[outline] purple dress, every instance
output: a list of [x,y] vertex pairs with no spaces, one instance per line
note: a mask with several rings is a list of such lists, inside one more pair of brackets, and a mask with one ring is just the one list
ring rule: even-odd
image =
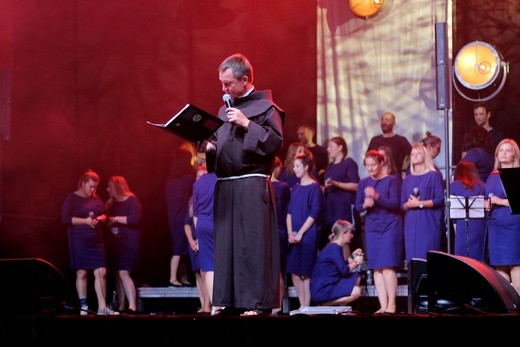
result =
[[291,216],[293,232],[297,232],[302,226],[309,216],[313,217],[315,221],[309,229],[304,234],[300,243],[294,244],[289,244],[286,269],[287,273],[310,276],[312,272],[317,256],[318,250],[318,230],[319,216],[321,213],[323,201],[322,192],[319,183],[315,182],[304,186],[298,184],[293,187],[288,208],[288,212]]
[[401,265],[403,260],[403,227],[402,214],[400,208],[400,186],[399,182],[395,176],[391,175],[375,181],[372,177],[363,178],[359,183],[356,198],[356,208],[360,213],[364,211],[363,207],[363,203],[365,196],[364,192],[366,187],[373,187],[380,197],[375,202],[373,207],[366,210],[365,223],[366,251],[368,268],[375,268],[396,267]]
[[430,171],[421,175],[409,175],[404,178],[401,193],[401,208],[408,200],[410,195],[414,195],[414,188],[418,188],[418,192],[420,196],[420,200],[433,200],[433,208],[415,208],[406,210],[404,221],[405,254],[406,264],[413,258],[426,259],[428,250],[434,250],[439,251],[441,248],[441,243],[442,231],[445,230],[444,221],[444,190],[442,182],[442,175],[437,171]]
[[[486,228],[487,221],[483,217],[482,219],[470,218],[464,219],[454,219],[456,229],[454,241],[454,254],[457,255],[469,257],[483,262],[485,258],[485,250]],[[485,184],[480,181],[474,184],[473,187],[469,188],[464,185],[459,181],[453,181],[450,185],[450,191],[451,195],[466,197],[480,196],[484,196],[485,190]]]
[[312,301],[317,304],[336,299],[346,296],[350,296],[359,276],[359,272],[351,272],[348,263],[344,258],[342,246],[330,241],[320,252],[311,275],[310,288]]
[[[493,206],[490,217],[488,228],[488,242],[489,262],[491,266],[507,266],[520,264],[520,214],[512,214],[510,207],[504,206]],[[503,188],[498,172],[494,172],[487,178],[486,185],[485,196],[488,197],[490,193],[499,198],[507,198],[506,194]]]
[[97,197],[82,197],[72,192],[67,195],[62,205],[61,212],[61,217],[62,223],[66,225],[69,249],[70,263],[73,270],[83,269],[86,270],[95,269],[106,266],[105,249],[102,232],[100,226],[94,229],[90,226],[85,224],[77,225],[72,225],[72,217],[87,218],[91,214],[95,217],[104,213],[104,204],[101,198]]
[[[352,212],[355,200],[356,194],[355,192],[350,192],[334,187],[325,188],[324,195],[325,230],[329,233],[336,221],[340,219],[354,223]],[[357,163],[351,158],[347,157],[341,163],[330,163],[327,168],[324,175],[324,180],[331,179],[335,181],[347,183],[349,182],[358,183],[360,180]]]
[[107,243],[108,259],[111,270],[126,270],[131,271],[137,268],[140,249],[140,224],[142,217],[142,205],[136,196],[132,195],[123,201],[116,201],[108,208],[107,212],[108,216],[127,216],[127,224],[122,224],[116,223],[107,229]]
[[289,201],[290,201],[290,189],[289,185],[285,182],[279,181],[272,181],[276,202],[277,217],[278,223],[278,229],[280,244],[280,266],[281,272],[285,277],[286,270],[286,266],[288,247],[288,239],[286,219]]
[[205,272],[210,271],[214,271],[214,235],[213,218],[214,196],[214,190],[217,179],[217,176],[213,173],[205,173],[195,181],[193,189],[193,214],[197,219],[196,231],[198,239],[199,247],[198,258],[201,270]]
[[482,182],[486,182],[487,178],[493,170],[494,166],[494,155],[486,151],[482,148],[478,147],[475,147],[468,150],[466,154],[461,160],[471,162],[475,164],[479,173],[480,178]]
[[169,177],[165,183],[164,192],[167,204],[167,210],[172,250],[172,255],[187,256],[189,247],[184,230],[184,223],[186,214],[188,210],[189,199],[192,195],[193,185],[195,177],[190,175],[177,178]]
[[[189,244],[188,246],[188,250],[190,258],[191,264],[191,268],[192,272],[199,272],[200,270],[199,256],[199,252],[195,253]],[[193,222],[193,218],[188,211],[186,215],[185,222],[185,228],[187,225],[191,229],[191,233],[194,240],[197,240],[197,235]]]

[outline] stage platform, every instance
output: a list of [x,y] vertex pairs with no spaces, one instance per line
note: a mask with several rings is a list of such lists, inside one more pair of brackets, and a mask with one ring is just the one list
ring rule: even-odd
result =
[[[198,292],[196,287],[171,287],[143,287],[137,288],[137,302],[139,311],[148,314],[169,312],[194,313],[198,302]],[[407,312],[407,307],[405,307],[408,295],[408,285],[401,284],[398,288],[397,295],[400,300],[403,312]],[[377,299],[377,292],[373,285],[362,285],[362,297]],[[288,288],[289,297],[291,300],[291,306],[296,309],[298,307],[296,290],[293,286]],[[375,300],[365,300],[366,304]],[[371,310],[373,305],[366,308]]]

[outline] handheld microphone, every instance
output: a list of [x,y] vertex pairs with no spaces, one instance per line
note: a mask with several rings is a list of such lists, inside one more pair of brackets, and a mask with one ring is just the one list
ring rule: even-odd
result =
[[494,204],[491,203],[491,198],[495,196],[494,195],[493,193],[489,193],[488,195],[489,201],[489,209],[491,212],[492,208],[493,210]]
[[222,97],[225,104],[227,108],[228,108],[232,107],[231,96],[228,94],[224,94],[223,97]]
[[419,193],[419,189],[418,187],[414,187],[413,190],[413,194],[415,198],[417,198],[421,195]]

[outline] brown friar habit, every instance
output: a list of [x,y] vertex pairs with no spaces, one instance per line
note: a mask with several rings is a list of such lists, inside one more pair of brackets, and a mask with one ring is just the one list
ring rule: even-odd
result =
[[[214,200],[214,242],[215,264],[213,299],[213,305],[242,309],[268,310],[279,306],[279,243],[273,189],[269,179],[275,158],[282,144],[283,136],[282,130],[284,111],[273,102],[270,90],[254,91],[246,97],[235,99],[233,107],[240,109],[251,121],[247,130],[227,122],[217,130],[212,141],[216,148],[214,169],[218,179],[215,189]],[[227,120],[224,106],[220,108],[218,116],[223,120]]]

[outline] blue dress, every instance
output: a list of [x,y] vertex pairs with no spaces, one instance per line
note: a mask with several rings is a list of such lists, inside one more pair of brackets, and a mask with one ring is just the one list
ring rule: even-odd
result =
[[363,203],[365,196],[364,192],[366,187],[373,187],[379,195],[378,200],[375,200],[374,206],[366,211],[365,222],[366,252],[368,268],[375,268],[396,267],[401,265],[403,260],[403,228],[402,213],[400,209],[400,186],[399,182],[395,176],[391,175],[375,181],[372,177],[363,178],[359,183],[356,198],[356,209],[360,212],[364,212]]
[[442,175],[437,171],[430,171],[421,175],[409,175],[404,178],[401,193],[401,208],[408,200],[410,195],[414,195],[414,188],[418,188],[420,200],[433,200],[433,208],[415,208],[406,210],[404,221],[405,254],[406,264],[413,258],[426,259],[428,250],[440,251],[442,232],[446,229],[444,225],[444,188],[442,182]]
[[339,245],[333,242],[329,242],[320,252],[311,276],[310,285],[311,298],[314,303],[319,304],[328,301],[337,299],[346,296],[350,296],[359,276],[359,272],[350,272],[350,268],[347,261],[344,259],[343,248]]
[[[200,267],[199,256],[198,258],[199,252],[195,253],[191,247],[192,246],[188,246],[188,250],[190,258],[191,264],[191,268],[192,272],[199,272],[201,268]],[[197,235],[193,222],[193,218],[188,211],[186,215],[185,222],[185,227],[188,226],[191,230],[192,238],[197,241]]]
[[304,234],[300,243],[296,244],[289,244],[286,268],[287,273],[301,275],[310,276],[312,272],[317,256],[318,250],[318,230],[319,216],[322,210],[323,198],[321,188],[317,182],[303,186],[299,184],[295,185],[291,192],[290,203],[289,201],[288,212],[291,216],[293,232],[297,232],[301,227],[309,216],[313,217],[315,221],[309,229]]
[[193,187],[193,213],[194,217],[197,217],[196,231],[199,244],[199,253],[198,258],[201,270],[205,272],[210,271],[214,271],[214,233],[213,218],[214,196],[214,192],[217,176],[213,173],[205,173],[196,180]]
[[108,228],[106,237],[107,243],[108,259],[111,270],[126,270],[130,271],[136,269],[138,264],[140,249],[140,225],[143,213],[142,206],[139,200],[135,195],[130,195],[125,201],[116,201],[108,208],[107,212],[108,216],[127,216],[127,224],[122,224],[116,223]]
[[300,181],[299,179],[292,170],[290,171],[288,171],[284,168],[281,172],[280,174],[279,181],[287,183],[291,189]]
[[90,226],[85,224],[77,225],[72,225],[72,217],[87,218],[92,213],[95,218],[104,213],[104,204],[101,198],[97,197],[82,197],[72,192],[67,195],[62,205],[61,212],[61,217],[62,223],[66,225],[69,249],[70,263],[73,270],[81,269],[86,270],[95,269],[106,266],[105,246],[103,240],[103,236],[100,227],[94,229]]
[[[520,214],[511,214],[511,207],[503,206],[494,206],[491,212],[488,228],[488,242],[489,262],[491,266],[507,266],[520,264]],[[500,179],[498,172],[494,172],[488,178],[486,185],[485,196],[488,197],[489,193],[493,193],[495,197],[503,198],[507,198]]]
[[[352,212],[356,196],[356,192],[350,192],[334,187],[325,188],[324,195],[324,204],[325,228],[329,233],[336,221],[340,219],[353,223],[353,216]],[[330,163],[327,168],[324,175],[324,180],[331,179],[339,182],[350,183],[358,183],[360,180],[357,163],[353,159],[348,157],[338,164]]]
[[[457,255],[469,257],[481,261],[485,261],[485,251],[486,229],[487,222],[486,219],[468,218],[467,221],[464,217],[463,219],[454,219],[456,228],[454,242],[454,254]],[[485,184],[480,181],[474,184],[473,187],[469,188],[464,185],[459,181],[453,181],[450,185],[450,195],[467,197],[480,196],[478,195],[484,196],[485,192]]]
[[169,177],[166,182],[164,188],[164,193],[167,205],[167,210],[171,244],[172,248],[172,255],[187,256],[189,247],[184,230],[184,223],[189,204],[189,200],[192,196],[193,184],[195,180],[195,175],[176,178]]
[[289,185],[285,182],[279,181],[272,181],[276,202],[276,206],[278,225],[278,229],[280,245],[280,267],[282,275],[285,276],[286,263],[287,259],[288,245],[289,247],[288,241],[287,226],[286,221],[288,206],[290,199],[290,189]]
[[479,173],[480,178],[482,182],[486,182],[487,178],[493,170],[494,166],[494,155],[486,151],[482,148],[478,147],[475,147],[468,150],[466,154],[461,160],[464,161],[473,162],[476,166]]

